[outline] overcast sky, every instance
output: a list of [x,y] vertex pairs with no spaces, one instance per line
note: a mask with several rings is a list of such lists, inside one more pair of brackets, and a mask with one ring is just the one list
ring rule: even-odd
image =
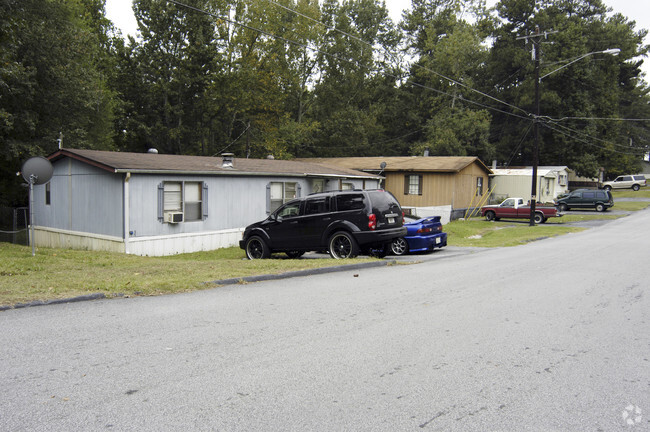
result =
[[[648,10],[647,0],[605,0],[604,3],[612,8],[615,13],[620,13],[632,20],[636,22],[636,29],[644,28],[646,29],[650,28],[650,13]],[[123,34],[127,34],[136,35],[137,27],[131,5],[133,0],[106,0],[106,12],[107,16],[117,27],[121,29]],[[385,0],[388,7],[392,18],[395,22],[399,21],[403,9],[410,7],[410,0]],[[646,81],[650,81],[650,58],[646,58],[643,67],[643,69],[646,74]],[[646,43],[650,43],[650,38],[646,37]],[[488,4],[494,3],[494,0],[488,0]],[[617,48],[615,47],[603,47],[606,48]]]

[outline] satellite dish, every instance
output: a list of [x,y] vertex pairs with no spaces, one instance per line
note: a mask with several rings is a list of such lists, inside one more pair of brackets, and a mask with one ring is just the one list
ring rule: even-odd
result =
[[53,174],[53,167],[49,160],[41,156],[33,157],[24,162],[22,166],[21,173],[27,183],[39,185],[47,183],[51,178]]
[[383,171],[387,165],[386,162],[381,162],[380,165],[380,169]]

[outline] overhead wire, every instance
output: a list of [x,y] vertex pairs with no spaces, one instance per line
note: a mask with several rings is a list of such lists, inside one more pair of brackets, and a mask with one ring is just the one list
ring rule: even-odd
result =
[[[452,98],[458,98],[467,103],[510,116],[522,119],[533,120],[530,112],[459,82],[427,67],[415,63],[411,66],[424,70],[463,88],[525,114],[520,115],[488,105],[434,88],[408,79],[406,83]],[[307,45],[279,35],[227,18],[181,2],[177,0],[166,0],[177,5],[230,23],[288,43],[332,58],[338,61],[344,62],[376,72],[380,72],[398,81],[402,78],[384,70],[374,69],[330,53],[318,48]],[[330,31],[335,31],[371,47],[374,51],[375,47],[367,41],[342,30],[331,27],[314,18],[272,0],[267,1],[297,15],[323,26]],[[575,117],[565,117],[558,119],[547,118],[553,121],[576,120],[605,120],[628,121],[650,121],[650,119],[627,119]],[[512,160],[514,154],[529,131],[530,127],[523,136],[510,159]],[[569,135],[558,129],[545,125],[549,129],[554,130],[565,135]],[[384,52],[397,61],[394,54],[384,49]],[[389,140],[396,140],[418,132],[416,131],[400,137],[393,138]],[[582,134],[577,131],[569,129],[574,133]],[[584,134],[591,139],[598,139]]]
[[[267,36],[281,40],[286,42],[330,57],[336,60],[344,62],[373,71],[381,73],[396,80],[401,78],[388,72],[361,65],[357,62],[345,59],[325,51],[272,33],[231,19],[223,17],[193,6],[188,5],[177,0],[165,0],[171,3],[208,15],[214,18],[223,20],[234,25],[240,26]],[[530,113],[522,109],[472,88],[436,72],[425,68],[428,71],[446,79],[455,84],[459,85],[484,96],[521,111],[529,117]],[[465,102],[479,106],[483,108],[499,112],[503,114],[520,118],[527,118],[527,117],[506,111],[465,98],[460,98]],[[453,98],[458,98],[458,96],[423,84],[408,80],[409,84]],[[357,38],[360,41],[370,46],[374,49],[369,43]],[[352,36],[345,32],[341,34]],[[281,6],[291,11],[292,9]],[[273,0],[267,0],[276,3]]]

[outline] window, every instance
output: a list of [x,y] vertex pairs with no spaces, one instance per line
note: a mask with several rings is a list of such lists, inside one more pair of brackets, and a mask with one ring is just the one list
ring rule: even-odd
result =
[[482,196],[483,194],[483,177],[477,177],[477,181],[476,196]]
[[300,202],[296,202],[296,203],[289,204],[285,206],[279,211],[277,216],[285,218],[289,218],[294,217],[299,215],[300,209]]
[[364,209],[365,205],[364,202],[364,198],[363,194],[356,194],[342,194],[336,196],[337,210],[342,211]]
[[51,203],[51,189],[50,182],[47,182],[45,186],[45,203],[46,205],[50,205]]
[[321,198],[307,199],[305,203],[305,212],[304,210],[305,215],[318,214],[325,213],[329,212],[329,197],[319,197]]
[[406,175],[404,181],[404,195],[422,195],[422,175]]
[[582,198],[595,198],[596,195],[595,192],[584,192],[582,196],[584,197]]
[[185,182],[184,209],[184,221],[194,221],[202,219],[202,213],[201,209],[202,201],[202,184],[198,182]]
[[560,173],[558,182],[560,186],[566,186],[567,184],[567,175],[561,174]]
[[163,222],[165,218],[165,213],[182,213],[182,221],[198,221],[207,218],[207,185],[203,182],[194,182],[172,181],[159,184],[158,189],[158,219]]
[[354,190],[354,184],[352,183],[347,183],[341,182],[341,190]]
[[278,209],[283,204],[300,196],[300,184],[293,182],[272,182],[267,185],[267,215]]
[[182,182],[164,182],[164,212],[182,212]]
[[325,180],[321,179],[314,179],[312,183],[312,193],[319,193],[324,191]]

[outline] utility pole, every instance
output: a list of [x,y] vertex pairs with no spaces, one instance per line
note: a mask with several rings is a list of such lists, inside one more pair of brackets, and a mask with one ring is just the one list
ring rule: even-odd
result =
[[535,100],[533,124],[534,128],[534,141],[532,163],[532,176],[529,225],[534,227],[534,223],[537,197],[537,176],[539,156],[539,129],[540,107],[540,48],[542,36],[545,40],[548,35],[555,32],[543,32],[537,27],[534,34],[517,38],[518,40],[521,39],[531,40],[533,47],[533,57],[535,68]]

